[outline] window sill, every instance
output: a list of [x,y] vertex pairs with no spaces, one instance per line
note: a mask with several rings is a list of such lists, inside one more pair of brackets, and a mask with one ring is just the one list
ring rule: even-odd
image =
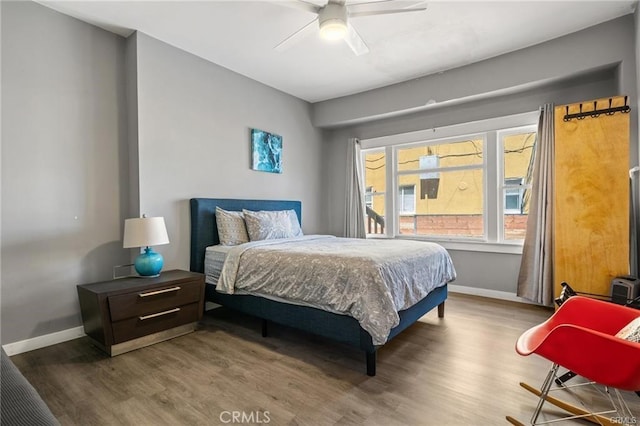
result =
[[523,247],[521,244],[513,243],[498,243],[476,242],[462,242],[440,241],[433,241],[443,246],[448,250],[483,252],[491,253],[512,254],[522,255]]
[[432,242],[439,244],[448,250],[463,251],[511,254],[521,255],[523,250],[523,245],[521,242],[507,243],[494,243],[479,241],[461,241],[443,240],[415,237],[409,237],[397,236],[398,239],[407,239]]

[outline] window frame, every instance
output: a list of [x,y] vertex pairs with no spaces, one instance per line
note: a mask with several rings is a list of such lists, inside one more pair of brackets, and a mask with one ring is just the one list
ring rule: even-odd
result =
[[[486,180],[486,171],[487,157],[485,154],[485,150],[487,139],[483,133],[476,133],[426,141],[419,141],[411,143],[397,145],[393,147],[394,169],[394,187],[399,189],[398,181],[400,176],[411,175],[434,172],[447,172],[473,170],[482,170],[483,180],[483,205],[482,209],[483,225],[483,237],[431,235],[407,234],[400,234],[400,216],[403,214],[398,212],[394,209],[394,216],[393,221],[395,225],[393,235],[394,238],[410,238],[427,239],[437,241],[458,241],[485,242],[487,231],[486,211],[487,207],[486,198],[487,191]],[[428,147],[433,146],[459,143],[474,139],[478,139],[482,140],[483,149],[482,152],[482,162],[474,164],[455,166],[431,168],[419,168],[399,171],[397,160],[399,151],[412,148],[424,146]]]
[[[388,238],[393,237],[388,234],[389,230],[387,213],[389,210],[389,203],[387,195],[389,186],[388,163],[390,158],[390,152],[388,148],[382,147],[362,149],[362,142],[361,144],[360,156],[361,168],[366,174],[366,155],[371,154],[380,153],[384,155],[385,161],[385,191],[369,191],[371,198],[372,208],[373,210],[373,205],[374,195],[383,196],[384,200],[385,212],[383,216],[385,223],[384,234],[366,233],[366,238]],[[361,178],[362,192],[363,194],[367,194],[366,179],[364,174]],[[365,210],[365,233],[369,227],[366,227],[368,219],[366,215],[366,207]]]
[[[386,188],[393,188],[394,197],[385,197],[385,220],[387,224],[384,235],[367,235],[371,238],[401,238],[434,241],[440,243],[448,248],[477,251],[512,253],[521,253],[523,240],[505,240],[504,235],[504,206],[505,202],[504,167],[504,150],[503,139],[506,135],[528,132],[537,132],[538,111],[468,123],[463,123],[436,129],[430,129],[369,139],[361,139],[362,163],[366,154],[384,149],[386,156]],[[482,211],[484,227],[483,236],[479,238],[471,237],[433,236],[399,234],[399,219],[401,215],[397,209],[399,205],[399,176],[430,171],[445,171],[459,169],[477,169],[482,168],[483,178],[483,206]],[[457,142],[483,136],[483,161],[480,168],[477,164],[435,169],[397,170],[397,151],[413,146],[438,145]]]
[[[504,142],[505,137],[512,135],[526,133],[537,133],[537,125],[527,125],[497,130],[496,133],[498,145],[498,152],[500,156],[498,164],[499,184],[498,192],[501,196],[499,201],[498,212],[500,216],[499,222],[498,237],[499,241],[504,244],[516,244],[523,245],[524,239],[506,239],[505,235],[504,218],[505,214],[514,214],[508,212],[505,205],[506,199],[506,191],[511,188],[519,188],[521,192],[520,197],[524,197],[524,193],[527,189],[531,189],[531,183],[525,183],[526,176],[522,177],[522,183],[519,185],[508,185],[505,183],[506,179],[505,174],[505,160],[504,153],[505,149]],[[537,136],[534,142],[534,146],[537,140]],[[532,155],[536,151],[534,147]]]

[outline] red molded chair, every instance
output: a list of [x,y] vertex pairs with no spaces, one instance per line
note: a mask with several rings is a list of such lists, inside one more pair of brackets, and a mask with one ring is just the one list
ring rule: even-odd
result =
[[[614,410],[595,413],[565,403],[563,407],[575,415],[569,418],[583,417],[587,420],[602,424],[612,424],[612,417],[606,418],[600,414],[613,414],[616,419],[635,419],[617,390],[640,391],[640,344],[616,337],[617,333],[630,322],[640,316],[640,311],[612,303],[580,296],[573,296],[566,300],[560,307],[547,321],[528,330],[521,335],[516,344],[516,350],[520,355],[527,356],[534,353],[554,362],[540,391],[536,390],[525,384],[520,384],[541,397],[530,422],[534,426],[545,401],[564,403],[548,395],[551,386],[557,379],[558,368],[563,367],[585,378],[590,382],[614,389],[617,396],[617,403],[607,391]],[[573,387],[562,384],[563,390]]]

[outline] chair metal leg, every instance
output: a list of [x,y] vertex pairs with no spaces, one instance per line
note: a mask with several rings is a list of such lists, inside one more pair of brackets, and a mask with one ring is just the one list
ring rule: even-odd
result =
[[531,420],[531,424],[535,425],[539,415],[542,409],[542,407],[549,392],[550,388],[554,381],[559,365],[554,363],[550,369],[545,380],[542,385],[540,398],[537,405],[536,409],[533,414]]
[[[616,399],[617,403],[616,404],[611,396],[610,399],[617,412],[618,416],[623,424],[628,422],[630,424],[637,424],[638,419],[631,411],[629,407],[618,389],[612,389]],[[607,393],[609,394],[609,389],[607,389]]]
[[[544,398],[544,401],[540,401],[531,422],[531,426],[537,426],[549,424],[566,420],[582,419],[595,424],[603,426],[614,426],[620,424],[628,425],[637,424],[637,417],[633,414],[617,389],[607,387],[603,385],[604,392],[600,390],[600,386],[594,382],[582,382],[569,386],[564,385],[560,388],[554,389],[548,388],[546,397],[541,390],[521,382],[522,387],[540,398]],[[606,396],[612,406],[608,409],[596,412],[588,408],[578,394],[574,393],[572,389],[584,386],[593,386],[602,396]],[[538,422],[537,419],[543,402],[547,402],[569,413],[571,415],[555,419]],[[571,403],[551,396],[551,392],[556,390],[562,390],[579,402],[580,405],[574,405]],[[509,417],[506,419],[516,425]],[[546,380],[542,387],[544,388],[546,384]]]

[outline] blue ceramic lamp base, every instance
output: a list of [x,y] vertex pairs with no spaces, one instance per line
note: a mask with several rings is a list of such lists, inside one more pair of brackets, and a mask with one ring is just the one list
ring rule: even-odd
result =
[[163,256],[159,253],[155,252],[151,247],[146,247],[144,253],[142,253],[135,259],[134,266],[136,271],[140,276],[145,277],[155,277],[159,276],[163,266]]

